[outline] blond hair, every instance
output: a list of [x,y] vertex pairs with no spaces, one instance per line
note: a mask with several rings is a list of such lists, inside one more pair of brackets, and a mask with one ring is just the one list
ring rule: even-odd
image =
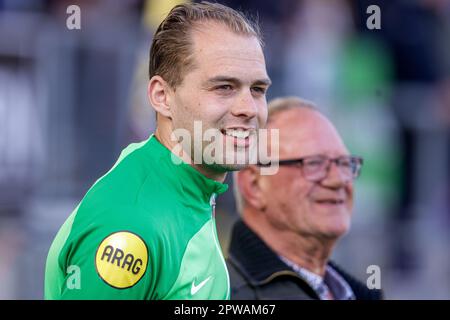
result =
[[161,76],[173,88],[179,85],[182,81],[186,73],[194,68],[194,58],[192,54],[192,48],[193,46],[191,34],[192,30],[201,23],[211,21],[223,24],[236,34],[255,36],[259,41],[262,47],[263,43],[259,27],[256,20],[251,20],[242,13],[223,5],[216,3],[203,2],[199,3],[187,3],[175,6],[161,23],[156,31],[151,45],[149,67],[149,77],[151,78],[155,75]]

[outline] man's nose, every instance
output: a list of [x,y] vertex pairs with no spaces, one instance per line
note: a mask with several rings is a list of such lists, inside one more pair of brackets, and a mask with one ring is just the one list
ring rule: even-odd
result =
[[231,111],[234,116],[239,117],[252,118],[256,116],[257,114],[257,104],[254,97],[252,95],[250,91],[251,90],[242,90],[244,91],[240,94]]
[[344,174],[337,164],[333,161],[332,160],[329,164],[326,176],[325,177],[321,182],[323,185],[332,188],[338,188],[342,187],[348,183],[352,180]]

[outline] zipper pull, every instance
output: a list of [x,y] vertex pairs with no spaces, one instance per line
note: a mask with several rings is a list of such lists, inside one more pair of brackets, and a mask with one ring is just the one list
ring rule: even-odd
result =
[[212,208],[212,216],[215,217],[215,213],[216,199],[216,195],[217,194],[213,193],[210,198],[210,205]]
[[216,204],[216,195],[217,194],[213,193],[210,198],[210,204],[211,206],[215,206]]

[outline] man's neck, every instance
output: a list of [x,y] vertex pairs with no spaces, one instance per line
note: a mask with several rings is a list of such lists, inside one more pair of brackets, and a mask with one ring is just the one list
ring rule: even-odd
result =
[[314,237],[304,237],[289,231],[282,231],[280,237],[271,241],[275,252],[291,261],[299,266],[323,277],[325,277],[326,267],[334,245],[334,241],[323,241]]
[[244,221],[275,253],[286,258],[297,265],[323,277],[325,276],[326,266],[337,239],[321,239],[311,236],[307,237],[293,232],[289,230],[281,230],[275,229],[263,218],[259,215],[259,222],[253,223],[254,219],[248,218],[244,214]]
[[194,163],[187,153],[186,154],[182,148],[181,150],[181,154],[175,154],[173,151],[177,143],[171,140],[168,136],[164,134],[157,128],[155,132],[155,136],[161,144],[162,144],[178,157],[180,157],[182,161],[188,164],[206,177],[213,180],[223,183],[226,177],[226,172],[222,172],[216,171],[209,167]]
[[226,172],[219,172],[208,168],[208,167],[200,165],[195,164],[191,164],[192,168],[193,167],[202,174],[206,177],[213,180],[223,183],[226,177]]

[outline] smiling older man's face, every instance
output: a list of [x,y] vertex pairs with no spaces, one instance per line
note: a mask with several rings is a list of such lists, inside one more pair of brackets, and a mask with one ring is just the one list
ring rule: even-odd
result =
[[[287,229],[304,236],[312,236],[326,238],[338,238],[347,232],[350,226],[353,203],[353,181],[345,178],[340,172],[338,167],[333,163],[324,179],[316,182],[308,181],[302,173],[301,166],[280,166],[278,173],[272,176],[264,176],[263,191],[267,200],[266,214],[273,226],[279,229]],[[268,124],[268,128],[280,128],[280,139],[279,143],[280,159],[295,159],[315,155],[321,155],[333,158],[349,154],[336,130],[329,120],[315,110],[304,108],[296,108],[281,112]]]

